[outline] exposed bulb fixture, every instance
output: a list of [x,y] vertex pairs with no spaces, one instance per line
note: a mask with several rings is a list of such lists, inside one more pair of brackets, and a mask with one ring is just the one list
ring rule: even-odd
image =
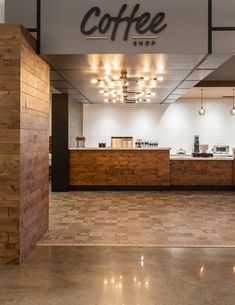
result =
[[233,89],[233,107],[230,112],[232,116],[235,116],[235,89]]
[[199,110],[199,115],[203,116],[204,115],[206,114],[206,111],[203,106],[203,89],[201,89],[201,108]]
[[98,82],[98,80],[96,79],[92,79],[91,82],[93,84],[97,84]]
[[[96,85],[99,90],[99,93],[103,95],[106,103],[110,102],[133,103],[150,103],[152,98],[157,95],[155,92],[151,92],[151,88],[156,88],[156,82],[158,79],[157,75],[155,78],[147,76],[137,76],[129,77],[127,71],[123,70],[119,75],[116,73],[113,75],[107,72],[107,70],[103,77],[91,80],[91,83]],[[129,89],[129,86],[133,84],[133,81],[137,86],[138,84],[138,88],[133,88]],[[148,85],[149,90],[147,89],[145,81],[152,81]],[[161,81],[161,75],[160,78]]]

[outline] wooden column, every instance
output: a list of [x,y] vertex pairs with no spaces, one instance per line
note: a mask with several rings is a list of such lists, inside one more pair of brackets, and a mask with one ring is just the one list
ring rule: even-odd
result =
[[48,132],[49,110],[49,66],[34,52],[35,40],[19,25],[0,24],[0,31],[0,146],[0,263],[17,263],[21,262],[38,241],[48,228]]

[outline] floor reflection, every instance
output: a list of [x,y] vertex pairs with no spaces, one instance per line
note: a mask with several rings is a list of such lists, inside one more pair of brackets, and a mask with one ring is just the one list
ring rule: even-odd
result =
[[195,249],[179,248],[135,247],[37,247],[22,266],[0,266],[0,305],[63,305],[154,305],[234,305],[235,293],[235,268],[234,263],[235,249],[215,248],[199,248]]

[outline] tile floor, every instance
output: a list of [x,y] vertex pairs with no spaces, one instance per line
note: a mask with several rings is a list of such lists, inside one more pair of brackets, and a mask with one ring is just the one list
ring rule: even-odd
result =
[[230,192],[116,192],[72,192],[68,193],[50,193],[50,230],[38,244],[42,245],[108,245],[177,246],[235,246],[235,194]]
[[0,266],[0,305],[7,305],[144,305],[235,305],[235,273],[234,269],[235,261],[235,249],[190,249],[186,248],[166,249],[150,247],[38,247],[30,255],[22,266]]

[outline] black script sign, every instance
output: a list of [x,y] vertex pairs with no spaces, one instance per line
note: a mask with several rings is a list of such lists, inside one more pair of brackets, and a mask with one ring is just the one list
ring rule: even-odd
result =
[[[115,41],[119,25],[126,22],[126,27],[123,38],[126,42],[129,37],[129,33],[133,25],[135,24],[135,28],[137,33],[141,35],[145,34],[149,32],[156,35],[163,31],[168,25],[164,22],[165,16],[165,12],[158,12],[156,15],[152,16],[152,14],[148,12],[143,13],[143,14],[138,16],[138,12],[141,4],[136,4],[130,16],[125,16],[124,14],[128,8],[127,4],[124,4],[121,8],[117,16],[113,17],[107,13],[102,16],[100,7],[94,7],[89,10],[85,16],[81,24],[81,32],[85,35],[91,35],[97,32],[101,34],[105,34],[112,28],[111,41]],[[87,26],[88,22],[92,24],[92,22],[90,22],[90,18],[94,16],[99,18],[93,25]]]

